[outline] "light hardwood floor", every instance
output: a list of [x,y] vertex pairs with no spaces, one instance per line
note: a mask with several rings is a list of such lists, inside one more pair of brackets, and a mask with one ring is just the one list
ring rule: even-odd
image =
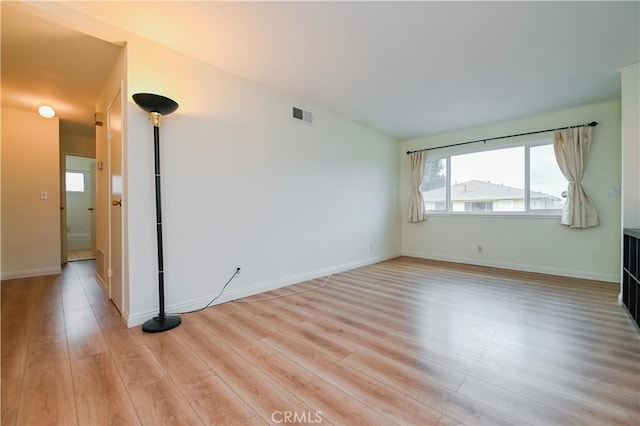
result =
[[[636,330],[616,300],[618,287],[612,284],[419,260],[404,257],[335,275],[320,289],[255,303],[228,303],[183,316],[182,326],[162,334],[143,334],[139,328],[125,329],[115,309],[95,284],[93,261],[68,263],[61,275],[3,282],[1,307],[2,357],[2,425],[78,424],[85,425],[120,424],[274,424],[303,423],[353,425],[359,424],[472,425],[599,425],[640,423],[640,340]],[[273,296],[321,285],[323,278],[258,296]]]

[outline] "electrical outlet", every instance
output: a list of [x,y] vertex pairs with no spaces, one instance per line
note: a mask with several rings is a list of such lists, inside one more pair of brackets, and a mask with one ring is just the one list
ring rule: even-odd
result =
[[478,245],[477,248],[477,253],[481,254],[484,253],[484,247],[482,245]]

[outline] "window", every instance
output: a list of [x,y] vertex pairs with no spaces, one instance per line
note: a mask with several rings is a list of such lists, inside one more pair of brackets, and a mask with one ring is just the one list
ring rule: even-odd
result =
[[66,190],[68,192],[85,192],[85,174],[82,172],[65,172]]
[[426,210],[433,212],[462,212],[483,214],[512,213],[559,214],[565,203],[567,183],[556,162],[552,143],[549,139],[496,149],[492,149],[460,154],[452,154],[428,158],[425,171],[425,179],[422,186]]

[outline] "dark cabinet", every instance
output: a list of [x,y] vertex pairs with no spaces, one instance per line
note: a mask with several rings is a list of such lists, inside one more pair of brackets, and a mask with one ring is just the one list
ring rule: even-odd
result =
[[638,260],[640,253],[640,229],[625,229],[623,235],[624,244],[623,249],[622,293],[623,302],[634,321],[640,328],[640,263]]

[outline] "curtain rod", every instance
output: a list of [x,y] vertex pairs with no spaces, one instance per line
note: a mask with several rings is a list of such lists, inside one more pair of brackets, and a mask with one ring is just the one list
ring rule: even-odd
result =
[[587,126],[594,127],[598,125],[594,120],[593,122],[577,125],[558,128],[549,129],[529,132],[509,135],[489,138],[476,140],[465,142],[441,146],[410,151],[406,151],[408,155],[413,153],[427,151],[436,149],[445,148],[469,144],[473,143],[484,142],[492,140],[497,140],[501,139],[528,135],[540,133],[544,133],[552,131],[561,130],[580,127]]

